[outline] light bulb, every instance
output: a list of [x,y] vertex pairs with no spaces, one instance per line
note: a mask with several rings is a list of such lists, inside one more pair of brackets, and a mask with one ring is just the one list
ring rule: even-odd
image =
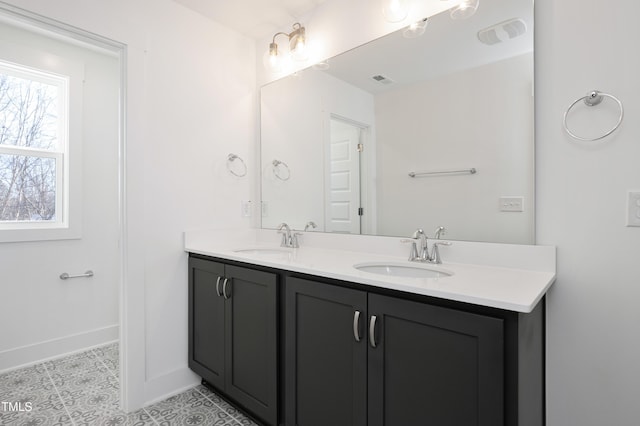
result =
[[306,61],[308,58],[308,51],[304,37],[299,37],[296,41],[294,46],[291,52],[293,59],[297,61]]
[[409,8],[408,5],[407,0],[383,0],[382,12],[386,20],[393,23],[403,21],[407,17]]
[[282,70],[282,54],[279,53],[277,44],[271,43],[268,50],[265,53],[263,57],[263,64],[266,69],[272,73],[276,73]]
[[307,46],[306,30],[301,24],[297,23],[294,26],[294,31],[289,35],[290,39],[290,50],[292,58],[297,61],[302,62],[306,61],[309,57],[309,54]]
[[479,5],[479,0],[462,0],[460,4],[452,9],[451,10],[450,15],[452,19],[465,19],[471,17],[476,12]]

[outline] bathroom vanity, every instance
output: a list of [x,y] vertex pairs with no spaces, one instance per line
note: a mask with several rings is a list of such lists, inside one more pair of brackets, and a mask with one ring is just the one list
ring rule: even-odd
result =
[[[457,242],[443,250],[444,265],[416,265],[403,259],[399,238],[375,237],[351,236],[305,235],[301,249],[278,248],[278,238],[272,230],[245,230],[241,236],[227,232],[186,234],[185,249],[189,254],[189,366],[214,388],[266,425],[397,425],[420,424],[498,426],[543,425],[544,413],[544,294],[555,279],[555,250],[551,247],[499,245]],[[516,267],[450,262],[474,253],[473,244],[485,257],[505,251],[499,262],[513,263]],[[405,266],[410,269],[389,275],[359,268],[362,264]],[[427,278],[412,276],[423,268],[436,275]],[[363,244],[360,251],[348,244]]]

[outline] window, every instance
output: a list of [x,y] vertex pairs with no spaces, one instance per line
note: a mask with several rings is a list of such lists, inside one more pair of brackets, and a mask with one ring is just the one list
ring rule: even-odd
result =
[[69,163],[68,158],[68,77],[6,62],[0,61],[0,230],[17,229],[60,228],[68,226]]

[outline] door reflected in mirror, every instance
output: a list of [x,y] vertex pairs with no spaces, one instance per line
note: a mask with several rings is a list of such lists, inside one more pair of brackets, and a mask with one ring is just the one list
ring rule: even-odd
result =
[[361,142],[362,129],[359,125],[331,116],[329,130],[329,163],[327,169],[327,192],[325,196],[327,209],[325,217],[325,232],[332,232],[361,234],[360,211],[361,207],[360,200],[360,155],[365,145]]
[[[431,230],[444,225],[447,239],[532,244],[534,236],[533,4],[531,0],[484,0],[475,15],[466,20],[452,20],[447,11],[429,18],[426,30],[421,37],[405,38],[400,30],[328,60],[329,69],[308,69],[261,87],[262,228],[274,228],[283,221],[300,230],[311,220],[319,227],[314,231],[408,237],[420,226],[432,237]],[[272,167],[274,159],[288,164],[290,179],[279,180]]]

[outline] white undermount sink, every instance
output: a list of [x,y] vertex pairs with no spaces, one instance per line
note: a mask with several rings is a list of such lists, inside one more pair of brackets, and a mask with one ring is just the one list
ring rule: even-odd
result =
[[445,271],[440,269],[430,268],[419,265],[414,266],[401,263],[375,262],[377,263],[364,263],[352,265],[354,268],[363,272],[371,273],[393,277],[426,278],[444,278],[453,275],[453,272]]
[[284,258],[288,258],[293,252],[291,248],[284,248],[275,247],[271,248],[267,247],[255,247],[251,248],[245,248],[233,250],[236,253],[259,256],[261,257]]

